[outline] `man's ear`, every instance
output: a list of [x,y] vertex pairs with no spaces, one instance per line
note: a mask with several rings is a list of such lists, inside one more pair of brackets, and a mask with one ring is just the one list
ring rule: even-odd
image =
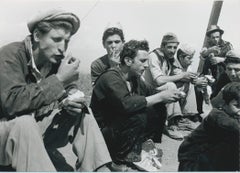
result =
[[133,60],[131,58],[127,57],[126,58],[125,56],[124,61],[127,66],[131,66],[133,62]]
[[34,30],[33,33],[33,38],[35,42],[39,42],[41,34],[40,34],[38,30]]

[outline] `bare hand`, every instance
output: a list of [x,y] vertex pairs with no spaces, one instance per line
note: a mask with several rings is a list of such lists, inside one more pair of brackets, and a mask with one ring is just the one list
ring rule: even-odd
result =
[[225,58],[221,57],[216,57],[214,56],[210,58],[210,61],[211,65],[215,65],[221,62],[224,62]]
[[78,79],[79,72],[78,69],[80,62],[79,60],[73,57],[69,56],[66,56],[62,61],[58,69],[58,71],[56,75],[59,80],[65,85],[66,85]]
[[182,72],[181,75],[181,81],[187,82],[191,80],[196,78],[197,75],[195,73],[191,72]]
[[114,50],[109,54],[110,66],[113,67],[120,64],[120,51],[116,50]]
[[82,110],[85,106],[86,105],[86,101],[85,98],[81,98],[80,100],[80,98],[77,100],[66,100],[66,102],[64,104],[64,108],[70,115],[75,116],[80,116],[82,112]]
[[208,83],[207,79],[204,77],[201,77],[193,79],[192,83],[197,86],[200,87],[206,87]]
[[158,94],[159,98],[161,99],[163,103],[169,103],[178,101],[181,97],[180,96],[180,91],[176,90],[166,90],[164,91],[163,91],[159,93]]

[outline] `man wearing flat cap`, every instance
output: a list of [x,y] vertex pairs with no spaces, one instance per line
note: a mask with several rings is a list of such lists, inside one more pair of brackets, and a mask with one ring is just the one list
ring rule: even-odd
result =
[[[25,38],[22,42],[14,42],[0,48],[0,96],[1,100],[0,117],[0,165],[6,166],[10,166],[17,171],[70,171],[58,169],[53,161],[56,158],[54,154],[58,153],[56,148],[65,146],[68,142],[72,143],[74,152],[78,158],[77,167],[77,171],[93,171],[104,164],[111,161],[107,148],[98,126],[93,116],[87,112],[87,108],[84,103],[84,99],[74,83],[78,78],[79,59],[65,55],[71,36],[76,33],[80,26],[80,22],[77,16],[72,13],[55,10],[39,15],[28,23],[28,28],[31,34]],[[44,137],[42,140],[42,132]],[[66,161],[63,157],[62,161]]]
[[[162,90],[166,90],[171,89],[177,90],[176,81],[189,81],[193,78],[195,78],[195,74],[188,72],[184,72],[175,75],[171,75],[173,68],[173,64],[175,60],[174,56],[176,52],[179,42],[177,36],[173,33],[167,33],[162,37],[162,42],[160,47],[152,51],[149,55],[149,69],[146,69],[144,76],[145,81],[155,87],[162,87]],[[167,135],[172,138],[178,140],[182,140],[184,136],[178,129],[179,120],[180,122],[183,116],[179,102],[174,102],[166,105],[167,109],[168,118]],[[182,125],[185,124],[186,128],[193,129],[192,125],[188,123],[182,123]]]
[[[215,80],[216,81],[217,81],[222,73],[224,73],[226,67],[224,62],[226,54],[229,50],[233,49],[231,43],[226,41],[222,39],[222,35],[224,34],[224,30],[223,30],[217,25],[209,25],[211,26],[207,29],[206,36],[208,40],[206,46],[202,49],[200,58],[201,58],[206,62],[204,62],[202,74],[205,75],[212,75]],[[198,98],[198,110],[200,114],[204,111],[202,109],[203,97],[202,93],[196,90],[196,94]],[[216,84],[217,83],[213,83],[212,86],[212,91],[215,92]]]

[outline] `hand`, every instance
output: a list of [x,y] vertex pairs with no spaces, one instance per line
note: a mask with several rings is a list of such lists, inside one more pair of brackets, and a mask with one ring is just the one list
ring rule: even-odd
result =
[[197,86],[203,88],[207,86],[208,82],[208,80],[204,77],[201,77],[193,79],[192,83]]
[[58,79],[62,82],[64,86],[78,79],[78,75],[79,75],[78,69],[80,62],[79,60],[73,57],[69,56],[66,56],[62,61],[58,69],[58,71],[56,75]]
[[69,100],[67,99],[64,103],[64,107],[63,107],[67,112],[69,114],[73,116],[80,116],[82,112],[82,109],[85,107],[86,103],[86,99],[84,98],[80,98],[78,99],[73,100]]
[[165,103],[169,103],[178,101],[181,97],[180,96],[180,91],[178,90],[166,90],[161,92],[156,94],[158,95],[160,100],[161,100],[161,102]]
[[113,50],[109,55],[110,65],[112,67],[116,66],[120,64],[120,51],[116,50]]
[[211,65],[215,65],[221,62],[224,62],[225,60],[225,58],[221,57],[216,57],[214,56],[210,58],[210,61]]
[[181,81],[188,82],[191,80],[196,78],[197,76],[195,73],[191,72],[183,72],[179,75],[181,75]]

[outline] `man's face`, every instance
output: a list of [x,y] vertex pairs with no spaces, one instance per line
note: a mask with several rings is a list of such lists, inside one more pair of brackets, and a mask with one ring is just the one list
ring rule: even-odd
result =
[[122,41],[120,36],[116,34],[109,36],[104,42],[104,47],[107,51],[108,55],[112,55],[113,53],[114,52],[118,54],[119,53],[120,53],[123,47],[123,41]]
[[169,59],[173,59],[177,49],[178,45],[178,43],[167,43],[164,47],[163,52],[164,50],[164,53],[167,57]]
[[231,81],[234,82],[240,82],[240,63],[228,63],[226,66],[226,73]]
[[230,102],[229,104],[225,106],[225,110],[228,114],[237,119],[239,119],[240,117],[240,102],[234,99],[235,100],[230,101]]
[[216,31],[218,32],[215,32],[211,33],[209,38],[211,43],[214,45],[218,45],[219,42],[221,38],[221,36],[220,32]]
[[186,68],[192,64],[193,60],[193,56],[191,55],[187,55],[185,56],[181,55],[179,59],[181,64],[184,68]]
[[141,76],[146,68],[148,67],[148,52],[143,50],[139,50],[136,57],[134,59],[130,67],[130,70],[131,76]]
[[48,33],[44,34],[39,33],[38,42],[39,50],[39,54],[42,59],[43,57],[43,61],[54,63],[52,64],[60,63],[63,58],[64,58],[66,50],[68,46],[68,43],[70,39],[71,35],[70,31],[66,31],[65,29],[61,28],[57,28],[55,29],[51,29]]

